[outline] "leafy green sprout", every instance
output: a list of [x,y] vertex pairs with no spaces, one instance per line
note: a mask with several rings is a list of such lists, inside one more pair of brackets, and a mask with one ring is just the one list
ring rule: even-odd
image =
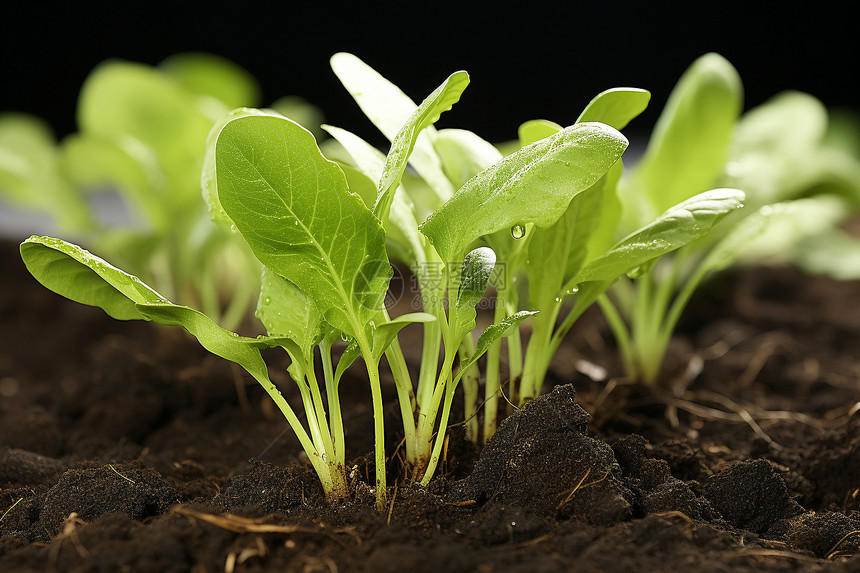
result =
[[662,112],[642,160],[624,174],[619,186],[624,212],[621,228],[632,228],[675,201],[682,200],[717,184],[745,189],[747,208],[706,236],[614,283],[597,301],[614,333],[627,375],[648,384],[666,381],[662,368],[668,345],[684,310],[696,290],[711,273],[742,261],[761,263],[790,259],[792,253],[809,238],[829,233],[848,211],[845,203],[831,196],[836,193],[857,203],[860,162],[823,145],[827,115],[822,105],[809,95],[787,92],[742,116],[742,86],[738,74],[728,61],[716,54],[708,54],[696,60],[678,82]]
[[[214,123],[230,110],[243,105],[258,105],[260,90],[254,78],[236,64],[211,54],[188,53],[171,56],[156,67],[112,59],[93,69],[82,86],[77,109],[78,131],[57,142],[44,121],[30,115],[8,113],[0,116],[0,196],[17,206],[50,215],[61,232],[109,257],[116,263],[135,272],[170,297],[203,309],[221,324],[233,329],[247,318],[258,289],[259,265],[243,244],[222,228],[210,224],[198,192],[206,138]],[[107,191],[117,194],[127,211],[128,222],[102,216],[96,199]],[[288,101],[280,104],[285,110],[296,106]]]
[[[423,111],[402,129],[406,135],[398,140],[386,162],[377,203],[366,206],[360,197],[350,191],[341,168],[323,157],[309,132],[279,115],[253,111],[239,111],[219,127],[210,149],[213,173],[203,173],[211,209],[243,235],[265,269],[258,313],[271,335],[247,339],[221,328],[200,311],[172,303],[143,282],[70,243],[46,237],[31,237],[20,248],[28,269],[49,288],[79,302],[99,306],[118,320],[141,319],[186,327],[209,351],[240,364],[271,394],[299,438],[331,499],[346,494],[342,421],[337,396],[338,381],[351,361],[360,356],[367,367],[374,407],[376,446],[377,500],[381,507],[385,501],[385,462],[381,391],[378,364],[400,327],[433,319],[430,315],[416,314],[389,319],[382,304],[390,273],[386,258],[383,227],[372,209],[383,215],[390,196],[385,187],[394,187],[403,171],[416,130],[415,123],[428,121]],[[469,281],[451,281],[451,292],[458,292],[459,319],[448,331],[462,338],[471,328],[468,318],[477,297],[482,296],[493,257],[484,249],[462,257]],[[274,346],[282,347],[293,359],[289,372],[299,386],[308,421],[307,431],[271,382],[259,350]],[[313,365],[314,346],[319,346],[329,410],[327,417]],[[451,396],[460,374],[441,373],[435,403]],[[491,339],[500,336],[514,321],[488,328],[471,359],[475,361]],[[335,368],[329,357],[335,334],[352,340]],[[449,106],[450,92],[444,89],[429,98],[422,110]],[[462,83],[464,73],[451,78]],[[397,355],[390,351],[391,361],[396,365]]]
[[[273,398],[297,435],[330,500],[348,495],[338,384],[347,368],[360,357],[367,371],[373,404],[377,506],[386,505],[386,484],[380,365],[384,355],[393,375],[401,413],[407,460],[414,480],[427,485],[438,465],[455,393],[462,381],[471,436],[478,439],[474,421],[480,376],[477,360],[492,350],[487,367],[487,403],[498,398],[498,340],[507,338],[513,369],[522,373],[518,394],[521,401],[539,392],[552,351],[582,311],[618,278],[705,234],[716,220],[740,206],[741,192],[718,189],[682,203],[617,243],[612,236],[619,213],[613,187],[627,141],[610,123],[623,126],[642,109],[648,93],[631,89],[611,90],[598,96],[575,124],[565,129],[542,121],[523,128],[523,148],[505,157],[473,132],[435,129],[432,124],[459,99],[469,80],[465,71],[452,74],[418,106],[355,56],[339,53],[331,59],[334,70],[365,112],[393,143],[385,157],[352,133],[328,125],[326,129],[346,151],[351,163],[327,159],[308,130],[274,112],[238,108],[219,121],[209,134],[201,181],[212,218],[241,235],[263,270],[257,313],[268,334],[251,339],[223,329],[204,313],[173,303],[137,279],[76,246],[57,239],[33,236],[22,244],[21,253],[30,272],[47,287],[80,302],[102,307],[110,316],[123,320],[140,319],[184,327],[208,350],[245,368]],[[391,318],[383,303],[390,278],[389,253],[416,270],[424,311]],[[307,422],[307,430],[272,383],[260,350],[281,347],[292,359],[288,372],[299,388]],[[476,307],[488,287],[498,258],[504,255],[507,283],[496,277],[501,299],[493,323],[475,339]],[[417,386],[413,382],[396,334],[412,323],[423,323],[424,338]],[[519,355],[520,322],[546,313],[550,319],[534,325],[525,356]],[[524,269],[529,276],[531,309],[521,308],[513,280]],[[573,309],[556,329],[562,300],[576,294]],[[335,363],[332,345],[343,337],[349,343]],[[485,415],[485,438],[495,426],[495,411]],[[318,351],[322,366],[322,380],[313,366]],[[420,180],[406,174],[407,162],[412,164]],[[440,269],[440,276],[430,276],[430,266]]]
[[[508,390],[514,402],[523,403],[541,392],[552,355],[580,315],[617,279],[647,266],[663,255],[705,235],[722,217],[741,206],[743,192],[719,188],[678,204],[617,242],[622,209],[616,190],[621,173],[619,157],[627,142],[605,148],[589,157],[580,147],[596,148],[587,136],[579,141],[575,126],[565,129],[549,121],[535,120],[520,127],[520,150],[506,157],[477,134],[459,129],[425,130],[415,144],[422,152],[413,163],[420,180],[404,180],[404,194],[396,193],[395,202],[403,200],[403,207],[386,225],[389,253],[416,270],[425,310],[439,319],[424,325],[424,342],[417,394],[420,413],[435,377],[440,346],[451,357],[453,341],[439,332],[446,321],[443,310],[432,306],[445,298],[436,281],[422,275],[459,251],[480,244],[490,247],[500,262],[491,278],[496,290],[494,323],[524,312],[535,312],[524,353],[521,329],[512,327],[504,338],[508,352]],[[351,55],[339,55],[332,59],[333,68],[370,120],[392,141],[395,129],[417,106],[390,82]],[[490,345],[486,359],[484,395],[479,399],[481,372],[473,363],[463,377],[467,435],[476,441],[489,439],[495,430],[501,393],[501,339]],[[645,109],[651,94],[635,88],[616,88],[599,94],[578,117],[580,128],[597,121],[620,130]],[[361,139],[341,129],[327,126],[327,131],[347,150],[351,164],[371,178],[377,177],[383,158]],[[421,234],[415,235],[415,221],[421,218],[421,206],[430,206],[431,216],[420,226]],[[495,214],[471,207],[486,204],[481,188],[494,200]],[[466,336],[457,352],[469,357],[472,344]],[[554,208],[546,209],[553,192],[564,198]],[[504,194],[516,188],[513,201],[503,202]],[[482,403],[484,424],[479,428],[478,409]],[[497,226],[481,226],[485,215]],[[548,213],[544,220],[526,208]],[[458,191],[448,200],[452,188]]]

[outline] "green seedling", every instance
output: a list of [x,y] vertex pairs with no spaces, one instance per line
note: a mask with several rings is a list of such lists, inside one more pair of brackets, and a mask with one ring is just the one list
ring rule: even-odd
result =
[[668,345],[683,311],[696,289],[713,272],[739,262],[772,262],[789,259],[796,246],[806,238],[830,232],[847,211],[845,203],[829,195],[835,192],[856,202],[858,196],[858,162],[822,144],[827,122],[826,109],[810,95],[788,92],[741,116],[742,90],[740,78],[730,63],[715,53],[700,57],[685,73],[673,91],[659,119],[641,161],[625,173],[619,186],[624,213],[621,229],[632,229],[667,206],[715,186],[737,187],[746,191],[746,209],[707,235],[652,265],[647,265],[614,284],[608,294],[599,296],[598,302],[616,338],[627,375],[650,385],[661,381],[661,370]]
[[[200,200],[200,176],[207,136],[214,123],[234,107],[258,104],[259,90],[254,78],[231,62],[205,53],[173,55],[156,67],[124,61],[106,61],[91,72],[81,90],[77,111],[78,131],[64,138],[59,146],[41,119],[21,114],[0,115],[0,196],[17,205],[51,215],[58,229],[138,274],[171,298],[205,309],[216,321],[232,328],[248,318],[258,287],[259,267],[241,243],[227,231],[209,223],[206,209]],[[107,217],[101,214],[97,198],[106,193],[117,194],[123,207]]]
[[[146,320],[185,327],[208,350],[245,368],[273,398],[300,440],[330,500],[349,495],[338,385],[347,368],[360,358],[368,375],[374,413],[376,498],[381,510],[386,504],[386,471],[380,366],[384,356],[396,385],[411,480],[427,485],[440,461],[456,389],[464,386],[467,428],[476,441],[481,357],[487,353],[486,403],[500,398],[499,341],[506,338],[519,401],[539,393],[551,355],[579,315],[619,277],[646,268],[663,255],[705,235],[716,221],[739,206],[744,194],[732,189],[714,189],[677,204],[618,242],[614,236],[621,215],[615,189],[627,140],[617,131],[644,108],[649,94],[635,89],[611,90],[597,96],[574,124],[565,128],[546,122],[532,122],[521,129],[522,147],[506,156],[471,131],[434,128],[433,124],[460,99],[470,79],[464,71],[452,74],[418,105],[354,55],[338,54],[331,59],[335,72],[368,116],[392,142],[386,156],[343,128],[325,126],[340,148],[326,146],[331,158],[325,156],[310,131],[273,111],[238,108],[220,119],[208,135],[201,182],[212,219],[239,234],[263,271],[257,313],[267,333],[254,339],[223,329],[206,313],[173,303],[139,280],[76,246],[58,239],[33,236],[20,246],[29,271],[47,287],[73,300],[101,307],[113,318]],[[416,273],[422,312],[391,316],[384,302],[392,273],[391,258],[409,265]],[[306,427],[272,383],[260,351],[266,348],[282,348],[292,360],[287,371],[300,390]],[[421,322],[424,334],[417,384],[413,380],[398,339],[400,329]],[[490,284],[495,286],[499,302],[492,322],[479,334],[477,308]],[[534,319],[525,355],[520,350],[520,325]],[[485,414],[485,440],[496,426],[496,403]],[[521,275],[529,277],[529,295],[520,297],[515,281]],[[333,347],[339,339],[348,343],[336,360]],[[313,365],[319,357],[321,377]],[[559,324],[560,311],[569,311]]]
[[[743,194],[733,189],[717,189],[677,205],[616,243],[621,208],[615,190],[621,171],[620,157],[628,142],[616,132],[644,110],[651,94],[643,90],[622,87],[599,94],[568,129],[547,121],[531,121],[520,128],[520,149],[507,156],[469,130],[425,128],[419,135],[410,161],[420,179],[405,179],[385,223],[389,255],[414,269],[424,310],[438,319],[425,324],[422,357],[415,398],[416,425],[414,452],[407,432],[407,459],[415,468],[422,468],[433,426],[421,424],[436,415],[439,392],[438,359],[443,350],[442,372],[448,371],[456,353],[469,358],[475,347],[472,337],[450,331],[458,310],[447,290],[451,271],[460,268],[463,253],[480,246],[491,249],[498,261],[490,278],[496,292],[493,323],[499,324],[534,312],[527,348],[523,355],[520,328],[507,329],[509,391],[515,401],[524,402],[540,393],[551,357],[578,317],[617,279],[706,234],[721,217],[742,205]],[[398,127],[418,109],[397,87],[352,55],[340,54],[332,58],[333,69],[368,117],[391,142],[396,141]],[[467,434],[475,441],[489,439],[495,430],[501,393],[501,339],[487,349],[484,395],[479,398],[481,373],[474,361],[462,376]],[[348,164],[372,181],[378,180],[386,159],[358,136],[331,126],[325,127],[346,151]],[[484,404],[483,431],[478,424],[479,405]],[[528,291],[518,288],[524,275],[528,278]],[[430,455],[431,468],[439,460]]]

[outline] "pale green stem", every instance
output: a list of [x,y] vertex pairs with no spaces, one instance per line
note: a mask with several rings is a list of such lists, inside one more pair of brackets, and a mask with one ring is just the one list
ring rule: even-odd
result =
[[251,309],[251,302],[259,289],[259,285],[254,281],[249,280],[241,278],[237,281],[237,285],[221,317],[223,327],[229,330],[235,330],[243,321],[248,315]]
[[635,376],[634,353],[628,327],[612,301],[605,293],[598,298],[598,304],[615,338],[618,349],[622,359],[624,370],[626,375],[631,376]]
[[680,256],[672,256],[670,271],[668,275],[662,278],[657,275],[657,268],[652,269],[650,282],[657,287],[651,290],[651,299],[648,304],[650,311],[646,316],[647,324],[644,332],[639,360],[642,369],[640,374],[643,382],[650,385],[657,382],[666,353],[671,334],[665,338],[661,336],[664,322],[667,318],[669,305],[675,289],[675,283],[680,265]]
[[[455,342],[454,325],[456,321],[456,304],[449,304],[448,315],[442,330],[442,337],[445,347],[445,351],[442,366],[438,376],[430,402],[426,408],[419,412],[418,434],[416,438],[418,450],[419,462],[429,463],[437,417],[448,387],[452,379],[453,364],[458,350],[460,341]],[[450,301],[456,300],[454,296],[459,285],[453,285],[448,284],[448,296]],[[432,472],[428,475],[425,465],[422,483],[426,483],[432,476]],[[447,283],[447,270],[445,279]]]
[[311,439],[299,421],[295,413],[276,386],[268,378],[259,377],[251,373],[275,403],[284,416],[296,435],[302,447],[306,453],[321,482],[324,491],[329,499],[344,497],[347,493],[345,482],[336,483],[337,476],[333,476],[328,465],[319,454]]
[[667,318],[664,322],[662,335],[667,338],[671,336],[680,318],[690,299],[706,276],[710,270],[700,263],[691,277],[686,281],[683,288],[675,298],[667,314]]
[[417,408],[419,412],[427,408],[432,397],[434,387],[437,377],[437,372],[441,343],[441,318],[438,313],[434,313],[438,320],[423,324],[424,335],[417,393]]
[[637,363],[637,367],[641,369],[643,354],[648,354],[648,348],[652,342],[650,333],[648,329],[651,314],[650,307],[653,303],[652,294],[652,276],[650,272],[635,279],[636,291],[636,305],[633,310],[632,327],[632,333],[634,344],[638,350]]
[[440,459],[442,447],[444,443],[454,395],[457,385],[464,371],[460,370],[457,375],[448,382],[448,388],[445,394],[445,399],[441,417],[439,423],[439,427],[431,455],[424,475],[421,481],[421,485],[426,487],[434,475]]
[[556,323],[561,307],[561,303],[552,302],[549,307],[534,317],[532,332],[527,345],[524,370],[519,388],[518,400],[521,405],[537,396],[541,391],[550,359],[554,353],[551,342],[553,334],[553,328]]
[[439,428],[429,461],[423,477],[421,481],[421,485],[426,487],[432,478],[437,468],[441,453],[441,449],[443,444],[447,429],[447,425],[453,400],[453,391],[447,392],[440,421]]
[[[578,319],[596,299],[600,295],[595,294],[590,296],[586,299],[582,298],[582,295],[578,295],[573,307],[569,312],[562,323],[554,331],[546,353],[551,357],[556,353],[564,338]],[[599,293],[605,292],[605,288]],[[546,361],[547,366],[549,361]]]
[[229,330],[233,330],[237,327],[234,325],[224,325],[218,293],[217,286],[217,278],[212,270],[212,260],[207,260],[204,265],[202,272],[194,276],[192,280],[201,309],[203,313],[212,318],[220,325]]
[[419,413],[418,428],[416,439],[418,466],[425,464],[429,457],[432,445],[433,437],[440,405],[444,396],[445,389],[450,382],[451,372],[455,355],[446,354],[435,388],[433,395],[427,408]]
[[384,511],[387,497],[386,484],[386,463],[385,448],[384,411],[378,367],[378,363],[374,360],[370,344],[363,332],[359,331],[361,337],[356,339],[366,366],[370,382],[374,422],[374,442],[376,474],[376,504],[379,511]]
[[[495,432],[498,414],[498,403],[501,386],[501,339],[493,342],[487,352],[487,359],[484,402],[484,416],[482,442],[486,443]],[[498,323],[507,316],[507,307],[503,299],[503,291],[499,290],[497,294],[496,306],[494,312],[494,323]]]
[[330,423],[334,453],[337,461],[340,465],[345,465],[345,445],[344,430],[337,382],[335,380],[331,354],[332,344],[331,340],[325,339],[319,344],[327,397],[330,415]]
[[405,360],[398,345],[395,349],[392,345],[386,350],[385,355],[394,378],[398,401],[404,432],[406,457],[409,464],[413,466],[416,462],[415,429],[415,398],[411,384],[411,380]]
[[509,371],[509,393],[515,394],[518,383],[523,374],[524,364],[521,333],[518,327],[506,338],[506,342],[508,351]]
[[[515,388],[515,383],[521,378],[523,371],[523,358],[521,336],[519,328],[517,328],[506,339],[508,351],[508,357],[509,379],[511,386],[509,392],[513,392]],[[506,309],[507,316],[511,316],[518,311],[519,299],[519,294],[516,289],[514,277],[510,277],[510,286],[504,289],[503,299]]]
[[308,380],[317,420],[320,430],[323,445],[326,456],[326,460],[330,463],[336,460],[336,456],[320,390],[313,363],[314,357],[312,351],[306,359],[308,366],[306,374]]
[[[467,438],[477,444],[479,428],[477,417],[477,403],[479,390],[480,376],[480,372],[476,362],[468,367],[462,377],[462,381],[464,393],[464,417],[466,425]],[[467,334],[461,343],[459,350],[460,363],[462,364],[475,353],[475,344],[471,334]]]
[[315,408],[309,389],[309,385],[305,380],[305,375],[303,369],[296,369],[300,372],[294,376],[290,374],[299,389],[311,436],[317,453],[322,459],[322,453],[326,452],[324,443],[316,415]]

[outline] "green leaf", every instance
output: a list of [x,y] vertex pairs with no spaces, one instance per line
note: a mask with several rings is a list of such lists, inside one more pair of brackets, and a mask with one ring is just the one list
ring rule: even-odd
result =
[[394,193],[398,186],[406,168],[407,162],[415,146],[420,132],[438,120],[442,113],[451,109],[458,100],[470,81],[467,72],[461,71],[451,75],[423,101],[407,120],[392,140],[391,147],[387,155],[384,168],[379,183],[379,190],[377,200],[373,210],[375,215],[381,220],[385,219],[390,208]]
[[742,89],[740,77],[729,62],[717,54],[711,53],[698,58],[683,75],[669,97],[668,101],[656,124],[647,149],[635,172],[633,193],[644,194],[650,202],[652,211],[643,213],[645,219],[713,186],[724,165],[732,132],[742,108]]
[[539,119],[527,121],[519,126],[518,131],[518,137],[521,148],[551,136],[562,130],[564,127],[552,121]]
[[[581,210],[580,217],[588,217],[590,212],[599,214],[599,222],[592,221],[588,228],[587,233],[586,256],[577,261],[577,256],[570,252],[573,259],[569,258],[565,275],[567,279],[576,274],[582,266],[605,252],[616,243],[619,223],[622,217],[622,207],[617,190],[624,168],[623,163],[620,159],[594,187],[600,189],[598,197],[591,197],[593,203],[599,203],[599,206],[593,204]],[[585,239],[585,233],[576,233],[577,238]],[[573,245],[580,245],[579,241],[575,240]]]
[[[394,244],[394,250],[400,260],[411,266],[424,262],[424,240],[418,229],[414,208],[408,196],[401,189],[393,194],[392,203],[386,217],[382,220],[386,233],[386,241],[390,248]],[[376,183],[381,180],[386,163],[386,158],[381,152],[359,137],[349,131],[325,124],[322,128],[341,144],[362,172]]]
[[381,308],[391,273],[385,247],[382,227],[360,198],[348,190],[344,174],[336,164],[324,158],[310,133],[299,125],[285,118],[252,115],[233,119],[226,124],[218,136],[216,146],[217,193],[224,210],[248,243],[257,258],[267,267],[296,285],[313,300],[328,323],[351,336],[359,336]]
[[[337,53],[331,59],[331,67],[339,79],[374,125],[392,142],[401,129],[418,108],[414,102],[398,88],[354,55],[346,53]],[[441,201],[447,200],[453,192],[453,188],[443,172],[440,161],[434,150],[432,141],[435,137],[435,129],[430,125],[418,137],[409,160],[415,169],[430,186]]]
[[651,223],[624,238],[607,252],[589,263],[569,284],[573,286],[586,281],[613,281],[619,277],[665,254],[681,247],[706,234],[712,226],[729,213],[741,207],[745,196],[743,192],[732,189],[715,189],[700,194],[669,209]]
[[815,97],[798,92],[785,92],[744,114],[735,128],[725,170],[723,183],[746,190],[750,199],[757,206],[795,197],[806,190],[806,186],[815,180],[825,162],[821,161],[820,148],[828,123],[827,110]]
[[345,372],[361,355],[361,351],[355,339],[351,339],[346,348],[340,357],[334,375],[335,385],[339,384],[340,380]]
[[200,52],[192,52],[172,55],[160,63],[159,67],[188,91],[197,95],[215,97],[229,109],[241,107],[252,107],[259,104],[260,96],[260,86],[251,74],[235,63],[227,59],[213,54]]
[[158,304],[166,302],[165,298],[134,276],[124,272],[76,245],[55,238],[32,236],[22,243],[20,249],[23,260],[29,272],[47,288],[69,299],[86,305],[102,307],[109,316],[119,320],[147,319],[137,308],[136,304]]
[[[191,211],[199,208],[199,187],[206,137],[216,118],[199,105],[199,98],[183,88],[164,73],[147,65],[115,61],[110,61],[97,66],[86,80],[79,97],[77,118],[81,134],[103,136],[131,136],[152,149],[165,176],[169,191],[166,199],[170,201],[169,212]],[[218,115],[228,109],[218,104]]]
[[506,317],[499,322],[488,326],[480,336],[476,344],[476,349],[473,355],[468,358],[460,367],[459,375],[464,372],[484,354],[488,351],[491,345],[497,340],[508,335],[524,320],[539,313],[536,311],[520,311],[512,315]]
[[[378,363],[382,356],[394,340],[399,331],[410,324],[430,322],[436,320],[435,316],[425,313],[410,313],[393,319],[373,328],[372,352],[374,360]],[[361,355],[360,349],[355,340],[351,339],[339,360],[335,372],[335,383],[338,384],[343,374]]]
[[471,131],[459,129],[443,129],[438,131],[434,143],[434,147],[440,158],[446,175],[456,188],[460,187],[473,176],[504,158],[497,148]]
[[[525,267],[529,280],[529,299],[536,309],[546,309],[568,294],[561,290],[565,282],[576,275],[585,263],[608,250],[620,215],[614,190],[622,168],[620,160],[597,183],[574,197],[564,215],[553,225],[545,229],[534,228],[528,247],[528,256]],[[556,264],[557,261],[566,261],[566,264]]]
[[733,225],[730,230],[710,251],[701,264],[704,271],[719,270],[735,263],[758,264],[765,262],[789,262],[797,246],[804,240],[829,232],[844,218],[848,211],[844,202],[830,196],[819,196],[810,198],[788,201],[766,205]]
[[822,275],[841,281],[855,281],[860,280],[860,240],[855,236],[838,229],[831,229],[808,238],[800,243],[794,258],[794,263],[805,272],[817,275]]
[[39,208],[47,208],[50,189],[45,189],[44,185],[56,168],[56,144],[50,126],[40,118],[28,114],[7,112],[0,115],[0,194],[18,205]]
[[52,291],[77,302],[101,308],[114,318],[121,320],[145,320],[171,326],[183,326],[210,352],[240,365],[262,383],[268,381],[268,373],[258,350],[280,344],[278,339],[241,337],[216,325],[212,320],[196,310],[171,303],[137,278],[114,267],[102,259],[77,246],[55,238],[33,236],[21,244],[20,251],[26,267],[37,280]]
[[454,316],[454,332],[457,343],[474,329],[477,315],[476,306],[482,299],[489,284],[489,280],[496,262],[496,254],[488,247],[480,247],[470,252],[464,257],[459,284]]
[[544,228],[550,226],[564,213],[573,197],[593,184],[616,162],[626,147],[627,141],[619,132],[603,124],[585,123],[569,127],[556,134],[525,147],[472,178],[446,203],[420,226],[420,230],[427,236],[445,261],[458,260],[469,245],[480,237],[517,225],[531,223]]
[[128,202],[133,214],[145,215],[145,222],[156,233],[170,231],[172,213],[168,206],[172,201],[165,184],[164,176],[152,149],[130,136],[108,136],[73,134],[63,140],[59,158],[63,172],[70,181],[80,189],[91,190],[108,188],[117,192]]
[[44,211],[52,216],[60,227],[74,231],[89,230],[96,226],[87,204],[62,176],[59,166],[58,150],[50,126],[40,118],[24,113],[7,112],[0,114],[0,195],[10,202],[25,208]]
[[237,118],[251,116],[264,116],[281,117],[276,113],[266,110],[246,108],[240,108],[231,111],[214,124],[210,130],[206,139],[205,155],[203,163],[200,183],[204,199],[209,209],[210,218],[215,222],[229,229],[233,223],[222,207],[218,195],[216,173],[216,145],[218,137],[226,124]]
[[278,99],[269,106],[273,110],[285,117],[294,121],[309,130],[315,137],[320,138],[324,137],[324,133],[320,126],[324,123],[324,115],[322,110],[318,107],[299,96],[285,96]]
[[387,156],[360,137],[347,130],[331,125],[323,125],[321,129],[325,131],[339,143],[352,159],[357,167],[377,185],[381,179]]
[[416,313],[410,313],[394,318],[387,322],[377,325],[373,333],[373,352],[374,358],[378,361],[389,347],[398,333],[405,327],[411,324],[420,323],[425,323],[435,321],[436,317],[427,313],[420,312]]
[[458,308],[474,308],[483,297],[489,284],[489,280],[496,262],[496,254],[488,247],[479,247],[467,254],[463,262],[456,304]]
[[601,122],[619,130],[623,129],[633,119],[638,116],[647,108],[651,95],[648,91],[636,88],[613,88],[600,93],[592,100],[578,118],[576,123],[587,122]]
[[[371,210],[376,198],[376,183],[372,180],[362,171],[350,164],[335,160],[335,161],[344,173],[350,191],[360,196],[365,205]],[[388,238],[386,233],[386,240]]]
[[321,316],[312,301],[296,286],[264,266],[262,275],[261,290],[255,315],[263,324],[270,336],[291,338],[306,353],[322,340],[324,332],[324,324]]
[[788,91],[779,94],[744,114],[735,128],[732,139],[732,156],[740,157],[748,153],[767,153],[797,158],[815,148],[822,140],[827,130],[828,120],[827,108],[816,98],[803,92]]

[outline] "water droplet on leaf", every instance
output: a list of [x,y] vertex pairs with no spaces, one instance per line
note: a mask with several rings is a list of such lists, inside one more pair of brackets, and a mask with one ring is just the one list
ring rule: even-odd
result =
[[512,237],[516,239],[520,239],[524,237],[526,233],[525,226],[521,224],[517,224],[511,227],[511,233]]

